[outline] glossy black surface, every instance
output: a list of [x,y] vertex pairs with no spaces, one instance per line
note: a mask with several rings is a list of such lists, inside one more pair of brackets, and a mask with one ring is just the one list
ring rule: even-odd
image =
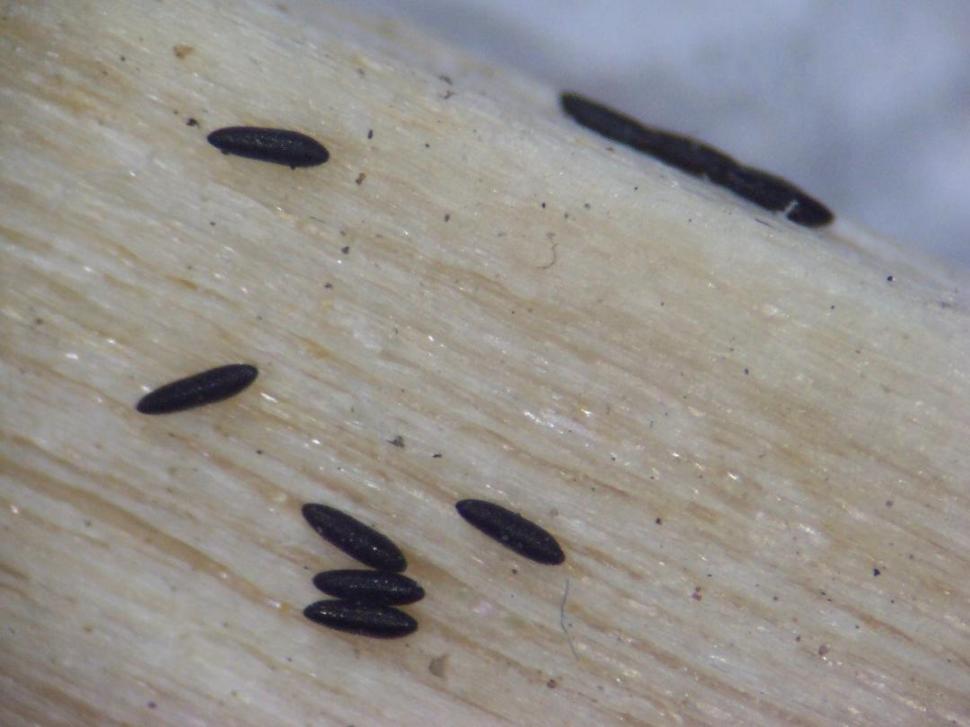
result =
[[518,514],[496,504],[482,500],[466,499],[457,503],[456,508],[460,515],[471,524],[500,543],[527,558],[545,564],[556,565],[566,560],[563,551],[553,536],[539,526]]
[[336,600],[326,600],[316,602],[306,607],[303,614],[310,620],[333,629],[360,635],[379,638],[396,638],[408,635],[417,630],[418,625],[415,619],[400,610],[386,606],[375,606]]
[[329,153],[325,147],[314,139],[302,133],[281,129],[250,127],[227,127],[212,132],[207,136],[208,142],[225,153],[253,159],[286,165],[292,168],[314,166],[325,163],[329,157]]
[[327,594],[348,601],[371,605],[404,605],[416,602],[422,599],[425,593],[422,587],[412,579],[398,573],[366,570],[332,570],[317,574],[313,580],[315,587]]
[[249,386],[258,377],[258,370],[249,364],[232,364],[211,369],[192,376],[169,383],[147,394],[137,403],[136,408],[140,413],[152,415],[172,413],[224,400],[239,393]]
[[834,220],[834,214],[820,202],[786,180],[766,172],[742,165],[730,156],[709,145],[691,138],[647,126],[632,118],[592,100],[573,93],[563,93],[560,98],[562,109],[579,124],[608,138],[647,154],[686,173],[704,178],[767,210],[786,213],[788,220],[803,226],[814,227],[826,225]]
[[404,556],[398,547],[389,539],[374,529],[340,510],[321,504],[308,503],[302,506],[302,514],[313,529],[326,540],[347,554],[364,564],[379,570],[396,572],[405,570],[407,564]]

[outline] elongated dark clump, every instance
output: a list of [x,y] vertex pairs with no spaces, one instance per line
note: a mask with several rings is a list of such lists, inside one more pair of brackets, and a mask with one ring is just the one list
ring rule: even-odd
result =
[[563,110],[579,124],[610,139],[631,147],[691,175],[703,177],[768,210],[778,212],[784,211],[789,220],[803,226],[816,227],[830,224],[835,216],[823,204],[786,180],[757,169],[743,166],[730,156],[712,146],[685,136],[647,126],[628,116],[574,93],[563,93],[560,100]]
[[561,97],[561,104],[565,112],[580,124],[608,138],[650,155],[689,174],[716,179],[726,170],[738,164],[733,158],[709,145],[685,136],[646,126],[633,118],[576,94],[564,93]]
[[784,211],[789,220],[803,226],[816,227],[831,223],[834,217],[830,210],[787,180],[755,168],[739,166],[726,171],[723,178],[714,180],[736,194],[768,210],[775,211]]
[[327,594],[351,602],[372,605],[402,605],[414,603],[422,599],[425,594],[423,588],[412,579],[397,573],[363,570],[333,570],[317,574],[313,580],[315,587]]
[[418,625],[415,619],[398,609],[386,606],[367,605],[338,600],[322,600],[307,606],[304,611],[305,618],[333,629],[355,634],[379,638],[394,638],[406,636],[417,630]]
[[554,565],[562,563],[565,559],[563,551],[552,535],[537,525],[518,514],[496,504],[481,500],[467,499],[456,503],[456,509],[465,520],[492,538],[523,556],[540,563]]
[[256,379],[258,371],[254,366],[243,364],[232,364],[211,369],[195,375],[169,383],[147,394],[136,404],[137,412],[152,415],[171,413],[220,401],[240,393]]
[[225,153],[263,161],[286,165],[292,168],[315,166],[325,163],[329,157],[327,149],[313,138],[298,132],[280,129],[249,127],[227,127],[211,132],[207,138],[210,143]]
[[302,506],[302,513],[309,524],[322,537],[347,554],[364,564],[382,571],[400,572],[406,569],[407,564],[404,556],[397,546],[385,536],[349,515],[326,505],[309,503]]

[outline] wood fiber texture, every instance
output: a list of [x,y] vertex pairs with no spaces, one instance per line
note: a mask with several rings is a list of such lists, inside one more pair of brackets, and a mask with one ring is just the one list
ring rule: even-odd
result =
[[[959,296],[931,264],[903,264],[889,246],[856,236],[839,223],[815,232],[768,214],[724,191],[585,132],[560,112],[555,90],[489,69],[401,28],[350,18],[338,3],[301,18],[275,4],[230,2],[7,3],[0,21],[0,274],[0,724],[424,725],[795,724],[967,724],[970,719],[970,380],[970,318]],[[427,597],[406,609],[421,627],[406,638],[376,641],[317,627],[301,611],[318,598],[312,574],[356,565],[306,526],[299,508],[320,501],[361,515],[400,545]],[[231,360],[251,362],[261,374],[244,395],[190,412],[145,418],[132,405],[158,383]],[[540,567],[488,542],[453,511],[463,498],[488,499],[547,525],[568,555],[561,567]],[[328,164],[297,170],[225,156],[205,141],[212,129],[235,125],[298,129],[327,145]]]

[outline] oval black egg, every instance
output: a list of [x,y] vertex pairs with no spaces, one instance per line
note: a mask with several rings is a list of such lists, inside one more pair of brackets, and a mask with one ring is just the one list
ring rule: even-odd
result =
[[308,503],[303,505],[302,512],[307,522],[322,537],[352,557],[369,566],[379,570],[397,572],[405,570],[407,565],[405,557],[397,546],[388,538],[376,530],[345,513],[335,508],[320,504]]
[[221,401],[239,393],[249,386],[259,376],[256,367],[246,364],[232,364],[211,369],[167,384],[147,394],[137,403],[136,408],[139,413],[152,415],[166,414]]
[[407,605],[421,600],[425,594],[423,588],[412,579],[398,573],[364,570],[335,570],[318,573],[313,580],[315,587],[327,594],[344,600],[371,605]]
[[303,614],[310,620],[333,629],[360,635],[379,638],[396,638],[408,635],[417,630],[418,625],[415,619],[400,610],[386,606],[373,606],[337,600],[326,600],[316,602],[306,607]]
[[313,138],[299,132],[282,129],[254,127],[227,127],[211,132],[207,138],[208,142],[225,153],[257,160],[286,165],[292,168],[315,166],[325,163],[329,158],[329,153],[325,147]]
[[456,503],[456,509],[463,518],[482,532],[523,556],[540,563],[554,565],[561,564],[565,559],[564,553],[555,538],[541,527],[514,512],[494,503],[481,500],[467,499]]

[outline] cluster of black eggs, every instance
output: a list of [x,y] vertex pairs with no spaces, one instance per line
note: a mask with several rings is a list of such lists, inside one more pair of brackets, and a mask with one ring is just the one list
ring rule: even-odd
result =
[[383,638],[401,637],[412,633],[419,627],[415,619],[394,606],[416,603],[425,596],[424,590],[419,584],[401,573],[408,566],[402,551],[386,536],[342,511],[322,504],[309,503],[302,506],[303,517],[319,535],[348,555],[374,570],[335,570],[318,573],[312,581],[320,591],[336,598],[314,602],[305,608],[304,615],[310,620],[333,629],[361,635]]
[[[337,630],[374,637],[388,638],[405,636],[417,630],[417,620],[395,607],[418,602],[426,593],[415,580],[402,575],[408,564],[401,550],[386,536],[342,511],[326,505],[309,503],[301,508],[306,521],[326,540],[373,570],[353,569],[323,571],[313,578],[315,587],[335,599],[317,601],[306,608],[303,614],[310,620]],[[151,415],[168,414],[217,402],[232,397],[247,388],[258,377],[258,370],[249,364],[232,364],[215,368],[169,383],[145,395],[135,406],[140,413]],[[477,499],[467,499],[456,503],[456,510],[466,521],[504,546],[529,559],[542,564],[557,565],[565,561],[564,553],[555,538],[535,523],[497,504]]]

